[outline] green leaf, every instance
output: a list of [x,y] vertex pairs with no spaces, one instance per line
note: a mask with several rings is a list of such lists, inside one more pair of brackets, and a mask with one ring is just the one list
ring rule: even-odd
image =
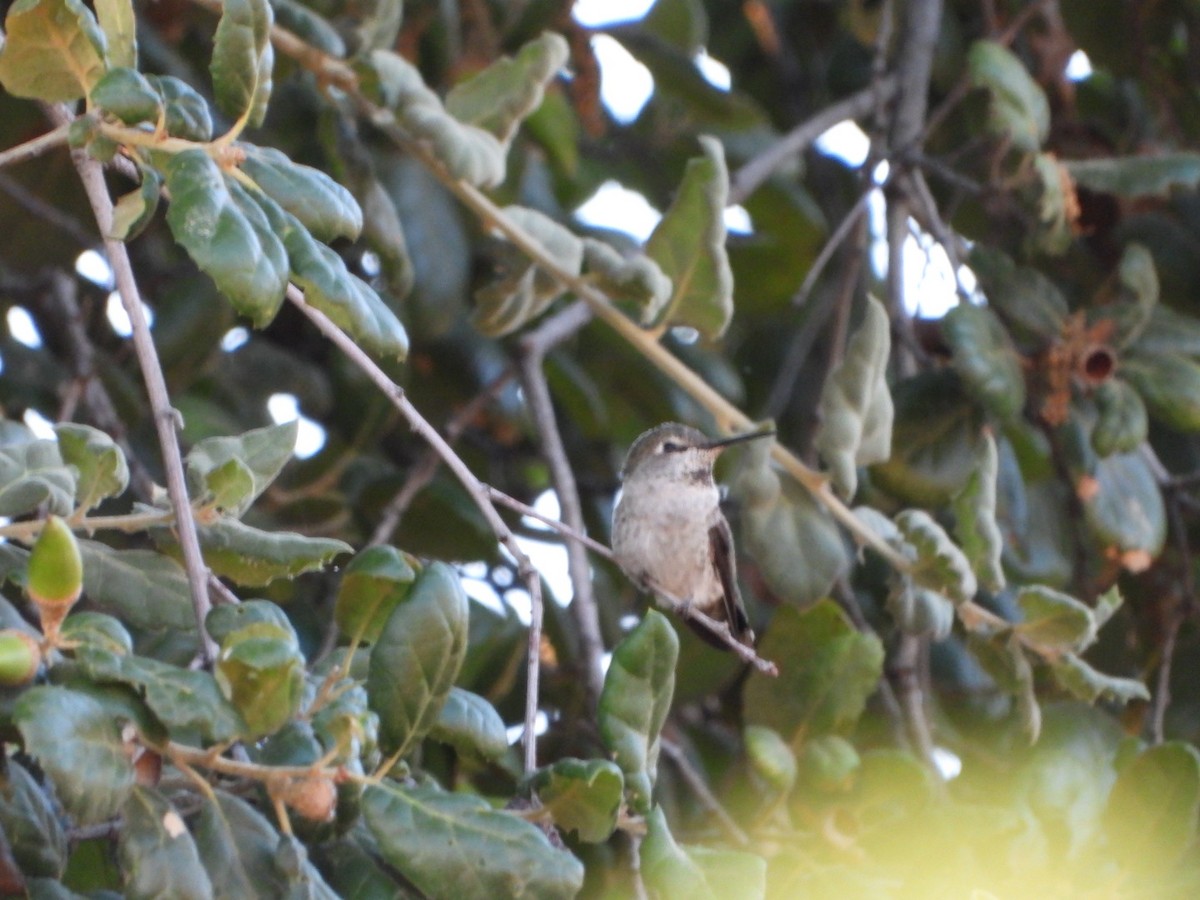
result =
[[1200,365],[1180,356],[1167,354],[1145,355],[1140,353],[1123,358],[1120,375],[1138,391],[1152,417],[1177,430],[1188,432],[1200,431]]
[[1016,597],[1016,602],[1025,619],[1014,628],[1024,637],[1035,644],[1056,650],[1080,650],[1095,640],[1096,627],[1090,608],[1073,597],[1040,585],[1020,587]]
[[916,552],[911,575],[916,584],[939,593],[958,605],[972,599],[978,589],[977,581],[967,558],[960,548],[954,544],[941,526],[924,510],[907,509],[897,515],[894,520],[904,539]]
[[426,86],[419,70],[394,52],[376,49],[358,63],[360,84],[366,95],[394,112],[400,123],[416,137],[430,141],[437,156],[453,176],[479,187],[495,187],[505,178],[505,149],[496,137],[483,129],[462,123],[446,112],[439,97]]
[[648,610],[641,623],[623,639],[613,652],[599,702],[597,721],[602,741],[623,772],[630,806],[636,811],[644,814],[650,810],[652,789],[657,775],[660,732],[670,708],[675,682],[675,667],[679,650],[678,637],[664,616],[654,610]]
[[32,439],[0,446],[0,516],[15,517],[31,512],[45,504],[49,512],[66,516],[73,511],[73,500],[76,490],[76,473],[63,462],[57,442],[52,440]]
[[287,253],[292,279],[304,292],[306,302],[322,312],[369,350],[402,360],[408,352],[408,334],[392,311],[371,287],[348,271],[342,258],[326,245],[317,242],[297,218],[284,210],[268,197],[260,195],[257,200],[276,233],[282,240]]
[[334,611],[334,619],[341,633],[369,644],[376,643],[388,618],[399,603],[406,598],[416,577],[415,561],[394,547],[386,544],[367,548],[356,555],[344,569]]
[[627,257],[606,242],[592,238],[583,238],[585,275],[616,303],[631,306],[639,319],[646,320],[653,317],[653,311],[669,303],[673,285],[655,261],[638,253]]
[[1200,154],[1183,152],[1156,156],[1104,157],[1086,160],[1066,161],[1064,164],[1076,184],[1089,190],[1129,197],[1150,196],[1168,196],[1173,189],[1192,190],[1200,183]]
[[974,634],[969,636],[968,642],[976,659],[984,670],[1003,691],[1013,695],[1016,709],[1023,731],[1031,744],[1036,742],[1041,730],[1041,712],[1034,688],[1033,670],[1025,651],[1016,634],[1010,631],[1006,631],[985,639]]
[[207,438],[197,443],[187,455],[185,461],[189,476],[195,484],[201,485],[218,506],[236,517],[241,516],[261,493],[273,482],[293,454],[298,426],[296,421],[251,430],[239,435]]
[[208,104],[200,94],[186,82],[172,76],[146,75],[147,80],[161,96],[165,107],[165,124],[167,132],[170,136],[198,142],[207,142],[213,138],[213,126]]
[[1032,153],[1038,151],[1048,134],[1050,125],[1050,108],[1044,92],[1015,55],[999,42],[980,40],[973,43],[968,53],[968,68],[972,86],[987,89],[991,95],[988,128],[994,134],[1008,138],[1017,149]]
[[646,884],[660,897],[685,897],[691,900],[716,900],[716,895],[708,884],[702,869],[678,844],[672,835],[661,807],[656,805],[646,816],[647,832],[641,847],[641,868]]
[[[514,246],[505,244],[498,253],[496,277],[475,292],[476,306],[472,315],[472,324],[485,335],[496,337],[510,333],[540,315],[565,290],[558,279],[537,267],[524,253]],[[535,210],[517,206],[507,206],[503,211],[506,217],[539,242],[561,266],[572,274],[578,274],[582,266],[584,251],[583,243],[577,236],[547,216]]]
[[953,352],[953,363],[970,395],[1001,420],[1007,420],[1021,414],[1025,403],[1025,382],[1020,359],[1006,331],[996,315],[989,309],[968,303],[961,303],[944,316],[942,331]]
[[700,141],[704,155],[689,160],[675,198],[646,243],[646,254],[672,282],[673,292],[664,306],[648,309],[643,321],[661,326],[682,325],[694,328],[704,337],[714,339],[723,335],[733,315],[733,278],[725,246],[726,230],[723,217],[728,195],[728,176],[722,143],[713,137],[701,136]]
[[100,28],[106,39],[108,63],[112,66],[136,69],[137,62],[136,22],[132,0],[93,0]]
[[1095,481],[1094,489],[1084,501],[1084,517],[1089,531],[1100,543],[1101,549],[1120,562],[1124,568],[1134,572],[1143,571],[1161,551],[1166,537],[1166,513],[1160,489],[1147,464],[1139,453],[1112,455],[1097,461],[1093,474]]
[[261,896],[271,890],[280,891],[283,885],[274,865],[274,854],[280,835],[263,816],[245,801],[222,791],[214,791],[212,797],[202,797],[199,815],[194,826],[194,837],[197,850],[213,882],[214,896],[228,898]]
[[801,785],[805,791],[826,793],[843,792],[850,788],[861,765],[861,760],[853,744],[838,735],[830,734],[815,737],[805,743],[797,761]]
[[994,593],[1004,589],[1005,577],[1001,562],[1004,544],[996,518],[998,463],[998,453],[995,440],[990,432],[985,433],[976,451],[977,465],[964,486],[954,497],[952,503],[955,519],[954,533],[979,583],[986,589]]
[[118,619],[103,613],[87,611],[73,613],[64,621],[61,631],[62,638],[77,645],[76,655],[90,651],[98,651],[111,656],[124,656],[133,652],[133,642],[125,628]]
[[379,715],[381,744],[386,753],[403,756],[435,725],[461,667],[467,646],[468,602],[455,571],[443,563],[433,562],[423,570],[406,599],[392,611],[377,642],[371,649],[367,687],[371,708]]
[[941,641],[950,635],[954,620],[954,605],[940,592],[919,585],[905,574],[894,579],[886,599],[886,607],[895,620],[898,628],[907,635],[929,635],[933,641]]
[[1041,349],[1050,341],[1060,336],[1069,311],[1067,301],[1058,287],[1037,269],[1017,265],[1001,251],[980,242],[972,248],[968,262],[975,273],[992,309],[1004,320],[1018,344],[1028,350]]
[[332,889],[343,897],[352,897],[358,900],[400,900],[406,896],[398,887],[390,872],[386,871],[375,842],[367,830],[361,827],[340,841],[327,843],[322,848],[322,869]]
[[489,701],[479,695],[458,687],[452,687],[428,736],[439,742],[451,745],[462,755],[478,755],[487,761],[496,762],[503,758],[509,750],[505,723]]
[[214,674],[221,693],[241,715],[247,737],[259,738],[275,732],[290,720],[300,708],[304,687],[304,662],[294,631],[290,628],[266,622],[255,622],[223,635]]
[[565,832],[575,831],[580,841],[588,843],[600,843],[606,841],[614,832],[623,795],[624,781],[620,768],[608,760],[565,758],[537,771],[532,780],[532,785],[543,807],[552,817],[556,826]]
[[91,11],[79,0],[19,0],[9,9],[5,22],[6,40],[0,52],[0,83],[11,95],[53,103],[73,101],[85,96],[106,70],[105,39]]
[[758,649],[761,656],[778,661],[781,670],[779,679],[748,679],[743,693],[746,721],[776,729],[794,746],[804,739],[821,734],[847,731],[856,723],[882,674],[884,651],[877,636],[857,632],[834,602],[826,599],[803,613],[789,607],[780,607]]
[[1036,201],[1037,222],[1038,226],[1027,238],[1025,246],[1034,253],[1043,252],[1052,256],[1060,256],[1068,250],[1075,236],[1074,229],[1078,215],[1078,203],[1073,185],[1065,168],[1053,152],[1036,153],[1032,158],[1033,170],[1040,192]]
[[92,604],[101,610],[109,612],[134,628],[162,631],[193,632],[197,626],[185,572],[179,564],[162,554],[145,550],[116,550],[93,541],[81,540],[79,544],[84,566],[84,590]]
[[218,108],[233,121],[245,118],[251,128],[262,124],[272,88],[273,49],[270,43],[270,29],[273,22],[273,12],[267,0],[226,0],[222,6],[222,14],[215,33],[211,65],[214,93]]
[[891,441],[893,452],[887,461],[870,467],[871,482],[907,505],[933,508],[946,504],[961,490],[975,469],[983,422],[979,408],[963,395],[959,377],[953,371],[937,370],[922,373],[899,383],[895,390],[895,418]]
[[756,563],[772,593],[803,609],[827,595],[837,577],[849,567],[842,536],[831,516],[806,490],[790,479],[782,479],[770,462],[770,441],[752,441],[743,453],[743,464],[730,490],[741,506],[740,545]]
[[13,857],[25,875],[53,878],[61,878],[66,867],[69,847],[64,827],[48,793],[20,763],[10,757],[5,759],[3,775],[0,779],[0,823]]
[[886,371],[890,350],[890,326],[886,310],[877,299],[868,297],[863,320],[849,340],[842,361],[826,380],[820,399],[819,412],[821,425],[813,444],[830,468],[834,487],[846,498],[853,497],[858,487],[857,467],[887,460],[891,455],[894,410],[892,397],[886,382]]
[[172,733],[175,739],[183,740],[179,733],[196,736],[206,745],[232,740],[246,734],[247,730],[238,713],[222,695],[214,678],[209,672],[185,669],[150,658],[130,654],[114,655],[111,651],[101,650],[93,644],[91,650],[81,649],[76,655],[85,672],[96,682],[114,682],[128,685],[136,690],[150,709]]
[[156,170],[148,167],[140,167],[142,181],[137,189],[121,196],[115,204],[111,231],[109,236],[116,240],[129,241],[135,238],[149,225],[158,208],[162,184],[162,176]]
[[1143,683],[1134,679],[1115,677],[1100,673],[1073,653],[1065,653],[1053,662],[1051,669],[1058,684],[1072,695],[1088,703],[1094,703],[1104,696],[1119,703],[1126,703],[1132,700],[1150,701],[1150,693]]
[[163,99],[146,77],[132,68],[117,67],[108,70],[91,89],[89,96],[89,104],[111,114],[126,124],[133,125],[143,122],[156,123],[163,112]]
[[744,898],[762,898],[766,896],[766,861],[762,856],[752,853],[714,850],[701,846],[685,848],[677,843],[670,831],[661,807],[656,806],[647,817],[647,833],[641,848],[641,864],[646,884],[658,897],[715,898],[733,897]]
[[223,604],[212,608],[205,621],[206,631],[219,642],[239,631],[252,626],[264,624],[280,629],[285,632],[292,632],[292,625],[286,613],[276,604],[267,600],[255,599],[236,604]]
[[81,824],[92,824],[105,821],[118,813],[134,785],[134,770],[118,723],[102,703],[88,695],[62,687],[36,686],[22,693],[13,710],[13,720],[21,734],[26,752],[36,760],[55,786],[58,797],[69,814]]
[[124,492],[129,483],[129,471],[123,451],[106,433],[86,425],[71,423],[59,423],[54,428],[63,462],[76,468],[78,474],[75,492],[75,502],[78,509],[90,510],[105,498],[118,496]]
[[349,191],[320,170],[294,162],[278,149],[239,144],[246,155],[241,167],[271,199],[300,222],[317,240],[328,243],[336,238],[357,239],[363,227],[363,212]]
[[226,179],[215,162],[201,149],[176,153],[165,166],[166,185],[171,197],[167,220],[175,240],[186,250],[198,267],[212,278],[220,292],[228,298],[238,312],[250,318],[260,328],[273,319],[283,299],[288,275],[287,253],[262,211],[239,185]]
[[1117,453],[1132,453],[1146,440],[1148,432],[1148,413],[1141,396],[1129,383],[1119,378],[1111,378],[1097,389],[1094,396],[1098,414],[1091,433],[1091,445],[1097,454],[1104,457]]
[[797,773],[797,761],[794,753],[786,741],[773,729],[756,725],[747,725],[744,730],[744,742],[746,755],[752,770],[769,788],[774,795],[785,796],[790,792],[796,781]]
[[1096,309],[1098,317],[1111,319],[1116,324],[1112,342],[1116,348],[1123,349],[1136,340],[1148,325],[1159,300],[1160,287],[1157,271],[1152,253],[1141,243],[1130,243],[1125,247],[1117,271],[1116,303]]
[[520,123],[542,103],[545,86],[569,60],[569,48],[566,40],[559,34],[546,32],[522,47],[515,59],[504,56],[452,89],[445,99],[446,110],[460,121],[477,126],[492,134],[505,146],[510,143]]
[[351,546],[339,540],[329,538],[311,537],[291,532],[267,531],[254,528],[234,519],[222,518],[212,524],[198,526],[198,534],[205,561],[216,574],[246,586],[264,586],[279,578],[292,578],[303,573],[321,570],[336,557],[354,551]]
[[386,783],[366,788],[363,798],[363,814],[384,858],[425,895],[477,900],[516,896],[547,898],[571,898],[581,888],[584,872],[582,864],[565,850],[555,849],[540,829],[508,813],[493,809],[483,798],[422,787],[405,787]]
[[[343,58],[347,56],[345,41],[335,27],[323,16],[301,3],[294,0],[270,0],[275,14],[276,23],[281,27],[294,33],[306,42],[328,55],[337,58]],[[402,3],[396,2],[395,6],[400,7]]]
[[1153,877],[1160,876],[1185,853],[1194,850],[1200,813],[1200,755],[1194,747],[1182,742],[1174,741],[1145,749],[1119,772],[1103,814],[1103,825],[1108,841],[1108,850],[1124,867]]
[[124,896],[134,899],[171,897],[183,900],[212,898],[213,890],[209,877],[199,858],[196,846],[181,816],[161,794],[149,788],[135,787],[122,809],[123,822],[118,841],[118,855],[124,877]]

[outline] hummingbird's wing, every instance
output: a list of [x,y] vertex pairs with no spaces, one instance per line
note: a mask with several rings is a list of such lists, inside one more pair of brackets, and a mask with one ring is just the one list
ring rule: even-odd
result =
[[723,589],[724,599],[723,615],[716,618],[722,618],[728,623],[732,636],[740,642],[750,644],[754,642],[754,634],[750,627],[740,595],[736,577],[736,564],[731,529],[724,515],[719,515],[709,530],[709,539],[713,564]]

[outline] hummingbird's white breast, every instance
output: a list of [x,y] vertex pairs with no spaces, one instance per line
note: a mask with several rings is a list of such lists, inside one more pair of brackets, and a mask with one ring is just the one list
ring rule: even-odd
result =
[[720,515],[718,490],[710,477],[687,482],[633,479],[623,487],[615,507],[612,541],[616,561],[632,579],[643,585],[651,585],[703,609],[722,602],[724,594],[712,558],[709,531]]

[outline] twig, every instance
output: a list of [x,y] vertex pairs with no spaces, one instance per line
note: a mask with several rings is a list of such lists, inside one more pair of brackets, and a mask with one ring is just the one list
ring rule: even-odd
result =
[[0,188],[29,213],[42,219],[71,237],[81,249],[88,249],[97,246],[99,242],[95,235],[91,234],[72,216],[65,213],[24,187],[21,183],[4,173],[0,173]]
[[[428,448],[426,452],[411,470],[409,476],[400,489],[385,506],[367,546],[375,546],[388,542],[414,499],[433,478],[440,466],[441,458],[433,448]],[[448,420],[443,429],[447,443],[453,445],[468,425],[515,377],[515,370],[509,369],[496,377]]]
[[681,618],[695,623],[701,626],[714,637],[725,645],[741,660],[752,665],[759,671],[771,677],[778,677],[778,668],[776,664],[759,656],[754,648],[737,640],[732,634],[727,623],[717,621],[698,609],[691,603],[664,590],[651,580],[647,579],[646,588],[655,594],[657,598],[671,608],[673,612]]
[[760,154],[747,162],[731,176],[728,201],[731,205],[741,203],[752,193],[781,165],[805,149],[830,128],[847,119],[858,119],[872,112],[878,104],[887,102],[895,95],[896,83],[893,78],[885,78],[878,83],[861,90],[826,108],[790,131]]
[[[122,450],[128,463],[134,494],[144,500],[149,499],[153,482],[145,467],[134,453],[127,437],[127,429],[117,412],[110,396],[96,369],[95,348],[88,334],[77,298],[79,284],[74,277],[57,270],[49,276],[49,284],[41,296],[39,305],[53,322],[54,343],[60,344],[59,350],[67,361],[95,425],[110,435]],[[59,416],[60,421],[70,420],[65,408]]]
[[[831,292],[822,297],[819,307],[812,309],[791,340],[765,403],[763,417],[769,419],[777,419],[784,410],[809,352],[834,306],[838,293]],[[837,250],[864,216],[871,191],[875,189],[873,185],[864,191],[824,245],[791,302],[792,308],[801,308],[808,302],[810,294],[820,275]]]
[[[563,522],[580,535],[586,531],[576,482],[557,423],[550,393],[543,369],[547,349],[560,342],[562,333],[573,334],[593,318],[587,304],[577,301],[524,337],[521,342],[520,370],[527,404],[539,435],[542,455],[548,463]],[[567,542],[568,571],[574,593],[570,608],[578,627],[589,702],[593,707],[599,700],[604,678],[601,660],[604,650],[596,604],[592,589],[589,563],[582,543]]]
[[36,157],[49,150],[66,144],[68,139],[69,124],[62,124],[50,131],[30,140],[0,152],[0,168],[26,161]]
[[585,534],[574,529],[562,522],[540,513],[532,507],[489,485],[482,485],[491,500],[511,508],[546,525],[563,536],[584,546],[611,561],[614,557],[610,548]]
[[912,744],[918,755],[933,772],[938,773],[933,754],[934,747],[929,725],[918,669],[922,639],[912,635],[899,634],[891,668],[897,697]]
[[680,745],[667,737],[660,736],[659,745],[661,750],[675,765],[684,781],[700,801],[707,811],[712,814],[731,840],[740,847],[750,846],[749,836],[737,823],[712,792],[703,777],[695,768]]
[[531,606],[527,667],[527,693],[525,715],[524,756],[525,772],[532,772],[536,767],[536,738],[534,727],[538,706],[538,684],[540,672],[541,627],[543,611],[540,576],[506,524],[489,500],[484,487],[436,429],[428,422],[407,397],[405,393],[358,344],[321,312],[308,304],[299,288],[289,283],[286,298],[295,306],[370,379],[393,404],[417,434],[438,452],[443,461],[467,491],[498,539],[515,559],[530,596]]
[[[101,233],[109,263],[113,271],[118,293],[131,323],[134,348],[144,378],[162,453],[168,493],[175,515],[175,523],[201,642],[201,653],[209,663],[215,656],[216,647],[205,628],[205,620],[211,606],[207,590],[208,570],[203,559],[188,494],[177,430],[180,414],[172,408],[163,373],[143,310],[140,294],[125,244],[107,237],[112,228],[113,204],[107,190],[101,165],[82,151],[72,151],[72,159],[81,179]],[[48,115],[59,125],[70,124],[73,115],[63,107],[47,105]]]

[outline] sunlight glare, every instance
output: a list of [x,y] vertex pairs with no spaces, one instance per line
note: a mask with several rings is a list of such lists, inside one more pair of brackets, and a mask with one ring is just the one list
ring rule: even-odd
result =
[[608,180],[601,185],[591,197],[575,210],[575,218],[585,225],[625,232],[641,243],[647,239],[662,218],[662,214],[650,204],[642,194],[624,187],[614,180]]

